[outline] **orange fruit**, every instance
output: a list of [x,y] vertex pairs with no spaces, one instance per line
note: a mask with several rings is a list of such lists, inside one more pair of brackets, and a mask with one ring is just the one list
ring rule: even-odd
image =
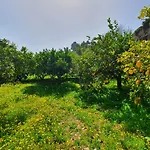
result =
[[143,68],[140,68],[140,73],[142,73],[144,71]]
[[136,62],[136,67],[140,68],[142,64],[142,62],[140,60]]
[[130,76],[131,75],[135,72],[134,71],[130,69],[129,72]]
[[150,70],[147,70],[145,73],[146,77],[147,76],[150,74]]
[[133,69],[133,72],[136,73],[136,69]]
[[136,97],[134,101],[134,104],[139,105],[140,104],[142,99],[140,97]]
[[138,85],[142,82],[139,80],[138,80],[136,81],[136,85]]

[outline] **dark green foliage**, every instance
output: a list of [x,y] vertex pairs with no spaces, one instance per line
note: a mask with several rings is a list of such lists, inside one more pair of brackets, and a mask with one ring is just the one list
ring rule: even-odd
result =
[[111,23],[110,17],[108,20],[108,24],[109,30],[105,35],[99,35],[91,40],[89,36],[88,44],[81,43],[83,44],[79,45],[79,43],[77,47],[79,50],[79,46],[80,48],[81,54],[79,55],[74,54],[73,61],[74,62],[73,66],[73,70],[75,74],[76,75],[80,78],[80,82],[81,86],[83,86],[85,90],[95,90],[99,91],[105,83],[107,83],[112,79],[116,79],[117,81],[117,85],[118,89],[121,89],[122,83],[122,78],[123,72],[121,67],[121,63],[118,63],[117,60],[120,54],[129,49],[129,42],[132,37],[132,36],[131,32],[128,32],[120,29],[116,21],[113,22],[115,23]]
[[63,50],[56,51],[55,49],[50,50],[46,49],[41,52],[34,54],[28,51],[26,47],[22,47],[20,51],[19,51],[14,43],[10,43],[7,39],[3,39],[1,40],[0,41],[0,83],[11,82],[25,80],[30,75],[35,75],[41,79],[42,79],[46,76],[49,75],[53,77],[57,77],[59,78],[66,74],[70,72],[70,67],[71,69],[72,62],[70,54],[70,51],[67,47]]
[[28,52],[27,48],[26,47],[22,47],[20,51],[17,51],[17,55],[18,59],[14,61],[15,67],[15,75],[17,80],[19,80],[26,79],[28,75],[32,75],[33,73],[33,69],[35,65],[35,63],[33,59],[33,54],[32,52]]
[[1,83],[6,82],[14,81],[19,80],[21,80],[25,78],[30,74],[32,70],[31,69],[33,65],[34,65],[32,60],[33,56],[33,54],[32,53],[27,51],[26,47],[21,47],[23,48],[19,51],[14,43],[10,43],[8,40],[4,39],[3,39],[1,40],[0,41],[0,81]]
[[47,49],[35,54],[35,60],[36,64],[35,71],[35,75],[39,77],[39,78],[43,78],[48,75],[52,76],[53,77],[57,76],[59,78],[66,74],[70,72],[70,70],[72,62],[69,50],[67,49],[56,51],[55,49],[49,50]]
[[99,56],[97,60],[96,60],[98,68],[97,66],[97,69],[96,74],[102,74],[109,79],[111,79],[113,78],[117,80],[117,84],[119,89],[121,88],[121,80],[123,72],[121,68],[121,64],[117,62],[117,59],[120,54],[129,49],[129,41],[132,37],[132,36],[131,32],[123,31],[121,31],[116,21],[115,20],[113,25],[109,17],[108,22],[108,26],[110,30],[110,31],[105,34],[104,36],[100,35],[92,40],[92,48],[95,53]]

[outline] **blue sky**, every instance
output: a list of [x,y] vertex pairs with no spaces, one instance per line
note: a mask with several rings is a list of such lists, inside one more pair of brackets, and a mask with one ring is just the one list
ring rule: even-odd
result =
[[137,19],[140,11],[146,4],[147,7],[150,3],[149,0],[94,0],[1,0],[0,7],[0,38],[5,38],[17,44],[19,48],[22,46],[26,46],[29,50],[34,52],[43,50],[45,48],[51,49],[53,47],[57,49],[59,48],[68,47],[75,41],[80,42],[87,40],[86,36],[94,37],[98,34],[103,34],[108,31],[107,22],[107,18],[109,17],[113,20],[115,20],[125,28],[134,30],[141,25],[141,21]]

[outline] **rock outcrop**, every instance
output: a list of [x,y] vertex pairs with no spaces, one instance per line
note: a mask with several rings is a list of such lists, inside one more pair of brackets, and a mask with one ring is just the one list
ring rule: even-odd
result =
[[142,26],[141,26],[136,30],[135,31],[133,35],[137,40],[150,40],[150,18],[148,19],[147,19],[144,21]]

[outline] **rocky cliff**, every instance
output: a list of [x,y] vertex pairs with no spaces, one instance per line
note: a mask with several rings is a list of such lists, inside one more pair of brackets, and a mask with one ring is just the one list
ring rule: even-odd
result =
[[135,30],[134,34],[133,34],[136,39],[139,40],[150,40],[150,18],[148,19],[147,19],[143,22],[142,26],[141,26],[136,30]]

